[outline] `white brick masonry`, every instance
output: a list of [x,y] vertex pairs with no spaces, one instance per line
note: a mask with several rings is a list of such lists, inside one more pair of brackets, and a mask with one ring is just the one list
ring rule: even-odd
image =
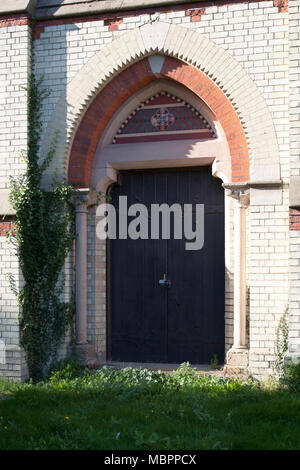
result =
[[0,160],[1,164],[0,181],[0,189],[8,187],[8,175],[18,175],[24,168],[24,163],[19,156],[21,149],[26,151],[27,143],[27,112],[26,91],[20,87],[27,87],[27,82],[29,66],[29,51],[28,47],[29,35],[29,27],[25,26],[18,26],[4,27],[0,28]]
[[[18,175],[23,172],[25,167],[24,162],[20,157],[20,150],[27,151],[27,92],[21,87],[27,87],[28,74],[30,65],[29,54],[29,28],[25,25],[0,27],[0,201],[1,203],[1,189],[8,188],[8,177]],[[6,274],[11,273],[15,279],[17,288],[19,284],[20,276],[17,258],[12,254],[5,237],[1,236],[0,241],[0,340],[4,341],[6,350],[6,364],[0,364],[0,374],[18,380],[25,378],[27,373],[23,353],[19,346],[18,309],[16,297],[10,289]],[[5,215],[0,204],[0,218]]]
[[[300,26],[300,0],[294,0],[290,2],[289,11],[289,36],[290,46],[289,50],[290,68],[289,72],[290,82],[290,169],[291,175],[296,177],[300,175]],[[290,276],[290,298],[289,311],[290,315],[289,330],[289,352],[293,357],[300,358],[300,231],[290,231]]]
[[0,323],[0,340],[4,342],[5,350],[5,359],[4,363],[0,362],[0,376],[5,376],[16,380],[20,380],[26,376],[26,369],[24,359],[24,354],[19,346],[19,333],[18,318],[19,312],[16,298],[10,286],[8,275],[12,275],[17,289],[20,284],[20,272],[17,259],[11,246],[5,237],[0,237]]

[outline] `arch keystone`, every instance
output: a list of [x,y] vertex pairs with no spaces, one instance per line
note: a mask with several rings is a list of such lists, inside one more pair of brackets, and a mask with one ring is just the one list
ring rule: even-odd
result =
[[159,22],[154,24],[146,24],[140,27],[140,31],[144,44],[146,51],[163,51],[168,33],[170,28],[170,24],[168,23]]

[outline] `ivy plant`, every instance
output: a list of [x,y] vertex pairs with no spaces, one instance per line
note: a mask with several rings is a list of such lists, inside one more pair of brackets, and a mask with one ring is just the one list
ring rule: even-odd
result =
[[[54,180],[50,189],[46,190],[42,188],[42,178],[54,157],[58,133],[55,137],[46,155],[40,155],[40,141],[43,128],[42,121],[42,103],[50,93],[43,85],[43,78],[37,79],[35,74],[34,57],[34,42],[32,38],[31,45],[31,69],[26,90],[28,98],[28,144],[26,153],[22,153],[26,163],[26,172],[17,178],[10,177],[10,201],[16,213],[16,219],[13,233],[9,235],[11,240],[15,244],[23,279],[21,288],[16,293],[20,311],[19,325],[20,329],[20,343],[25,351],[30,377],[35,381],[41,380],[47,371],[47,367],[55,357],[72,318],[72,303],[65,302],[62,297],[64,281],[62,273],[66,257],[72,246],[74,235],[72,210],[70,203],[72,192],[72,187],[63,181]],[[13,279],[10,285],[15,286]]]
[[288,349],[288,342],[289,330],[288,317],[289,307],[287,306],[278,324],[276,332],[275,351],[275,356],[274,369],[281,377],[284,372],[284,357]]

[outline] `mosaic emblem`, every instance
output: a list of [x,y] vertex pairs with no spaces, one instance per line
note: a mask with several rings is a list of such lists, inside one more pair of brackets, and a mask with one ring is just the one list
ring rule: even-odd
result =
[[216,138],[214,131],[200,112],[184,101],[165,92],[161,92],[141,103],[127,118],[120,127],[112,142],[120,144],[142,142],[155,142],[171,140],[194,139],[199,139],[204,140]]
[[170,126],[175,122],[175,118],[174,115],[169,112],[167,108],[161,108],[156,111],[156,112],[151,118],[151,124],[160,131],[162,131],[167,130],[169,126]]

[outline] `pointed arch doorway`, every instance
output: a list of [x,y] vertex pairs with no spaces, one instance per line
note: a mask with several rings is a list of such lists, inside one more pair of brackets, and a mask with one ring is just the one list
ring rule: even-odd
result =
[[[209,364],[214,356],[223,364],[225,349],[224,289],[225,281],[224,250],[224,192],[221,179],[212,177],[212,165],[216,158],[208,157],[209,149],[219,153],[220,134],[212,115],[200,102],[184,91],[173,87],[174,95],[162,89],[153,96],[153,86],[139,97],[139,104],[128,115],[128,105],[119,113],[118,124],[113,131],[108,129],[102,140],[108,139],[109,145],[100,144],[102,159],[98,169],[96,161],[93,173],[103,171],[103,161],[106,155],[115,173],[116,182],[109,187],[109,197],[117,212],[117,234],[119,215],[119,198],[126,196],[128,208],[133,204],[144,204],[149,213],[149,239],[129,239],[131,238],[107,240],[107,359],[115,362],[160,363],[180,363],[188,361],[195,364]],[[195,209],[197,204],[204,205],[204,246],[200,249],[186,250],[186,238],[175,239],[171,229],[170,239],[164,239],[161,229],[158,240],[150,238],[151,208],[153,204],[179,205],[184,216],[184,208],[188,205],[193,208],[193,223],[195,223]],[[196,147],[194,159],[189,161],[187,153]],[[171,87],[162,80],[156,87]],[[199,147],[203,147],[206,157],[200,157]],[[163,160],[165,152],[172,156],[167,161]],[[159,156],[159,161],[154,161],[153,156]],[[152,153],[152,161],[147,158]]]
[[[80,186],[89,185],[103,192],[113,183],[118,181],[118,175],[125,170],[137,170],[210,166],[211,177],[219,178],[228,185],[233,179],[238,181],[232,195],[244,191],[244,183],[239,182],[248,177],[248,161],[244,154],[244,137],[240,138],[240,123],[229,102],[209,80],[191,67],[182,67],[172,60],[166,59],[160,76],[154,76],[147,64],[148,59],[144,59],[123,72],[98,95],[85,114],[78,130],[73,144],[69,169],[69,180],[75,183],[75,170],[81,182]],[[163,89],[188,103],[202,115],[209,124],[215,135],[214,139],[204,138],[143,142],[139,141],[123,144],[117,141],[120,128],[141,103]],[[105,285],[105,278],[108,284],[105,245],[96,240],[96,258],[91,260],[91,266],[96,266],[95,290],[90,286],[90,293],[95,292],[95,305],[87,309],[85,296],[79,288],[86,277],[82,269],[85,251],[78,250],[78,262],[76,262],[76,274],[78,278],[77,315],[77,335],[81,342],[92,342],[101,358],[106,361],[110,353],[108,345],[110,338],[110,316],[103,313],[107,311],[109,297]],[[231,251],[233,206],[240,211],[240,206],[230,197],[231,193],[226,190],[225,197],[226,278],[225,327],[226,335],[225,352],[231,347],[233,335],[233,285],[231,274],[233,255]],[[128,90],[128,73],[132,75],[134,84],[139,71],[144,67],[150,77],[148,85],[134,87],[136,91]],[[117,94],[115,85],[122,83],[123,77],[125,89],[121,99],[111,107],[108,97],[113,98]],[[199,89],[202,78],[208,86],[205,92],[210,92],[209,105],[202,100]],[[81,199],[86,209],[93,199],[88,189],[82,189]],[[171,66],[171,75],[175,69],[177,80],[166,79],[167,74],[165,68]],[[83,218],[86,222],[87,216],[81,216],[82,210],[79,202],[78,209],[78,222]],[[178,69],[191,72],[191,76],[186,74],[178,76]],[[236,238],[238,242],[241,225],[237,223]],[[78,233],[85,233],[85,228],[79,224]],[[240,281],[235,298],[244,286]],[[236,314],[237,319],[244,314],[237,309]],[[237,272],[242,270],[237,262]],[[88,337],[86,327],[91,330]],[[243,344],[242,340],[235,343]],[[84,238],[81,244],[85,246]]]

